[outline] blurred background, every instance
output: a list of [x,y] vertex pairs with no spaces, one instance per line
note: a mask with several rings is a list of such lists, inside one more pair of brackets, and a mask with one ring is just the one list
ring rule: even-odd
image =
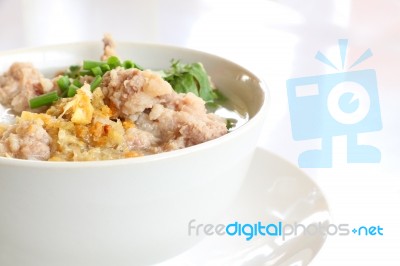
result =
[[299,153],[321,144],[317,140],[294,141],[292,137],[286,89],[286,81],[291,78],[332,73],[336,71],[314,59],[317,51],[321,51],[336,63],[340,61],[337,45],[338,39],[349,39],[348,61],[353,61],[369,48],[374,56],[360,64],[358,69],[373,69],[377,72],[383,130],[363,135],[362,140],[380,148],[383,161],[377,165],[357,166],[345,164],[345,140],[340,137],[334,140],[334,167],[330,169],[303,169],[322,188],[330,204],[333,218],[336,222],[381,223],[388,228],[385,239],[329,239],[312,265],[360,264],[365,265],[395,265],[400,262],[399,254],[394,249],[400,241],[399,219],[393,219],[394,210],[400,206],[399,162],[400,156],[400,131],[399,122],[400,76],[398,75],[400,58],[400,0],[394,0],[305,0],[145,0],[110,0],[0,0],[0,52],[12,49],[79,41],[100,41],[105,32],[111,33],[116,41],[152,42],[178,45],[210,52],[233,60],[258,73],[268,84],[272,100],[267,121],[259,145],[277,154],[296,165]]

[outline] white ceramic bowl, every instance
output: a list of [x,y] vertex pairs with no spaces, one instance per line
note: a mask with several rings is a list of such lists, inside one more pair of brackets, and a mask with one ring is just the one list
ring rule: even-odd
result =
[[[265,117],[267,102],[266,86],[259,78],[247,70],[227,60],[202,52],[162,45],[119,43],[117,50],[121,59],[132,59],[147,68],[155,69],[168,67],[172,58],[188,62],[202,62],[218,88],[230,98],[245,105],[251,117],[245,125],[222,137],[199,145],[177,151],[137,158],[109,161],[87,162],[45,162],[0,158],[0,265],[15,266],[59,266],[146,265],[174,256],[195,244],[201,238],[188,235],[188,222],[193,219],[210,223],[231,202],[239,189],[244,178]],[[0,72],[4,71],[15,61],[30,62],[50,76],[55,71],[80,62],[84,59],[98,59],[103,45],[98,42],[61,45],[0,53]]]

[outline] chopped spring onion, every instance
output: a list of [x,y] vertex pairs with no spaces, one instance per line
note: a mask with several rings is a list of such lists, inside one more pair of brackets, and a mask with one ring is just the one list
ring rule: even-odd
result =
[[83,64],[82,68],[85,70],[91,70],[92,68],[99,67],[104,64],[105,64],[105,62],[93,61],[89,60],[85,60],[84,62],[83,60]]
[[110,67],[111,69],[115,69],[117,67],[122,65],[118,57],[114,56],[110,56],[107,61],[107,63]]
[[69,87],[67,95],[69,97],[73,97],[76,93],[79,88],[80,87],[78,87],[73,84],[72,83]]
[[134,67],[136,65],[132,62],[134,61],[128,60],[127,60],[123,62],[123,66],[125,69],[129,69]]
[[69,67],[69,72],[65,73],[70,77],[73,78],[77,78],[75,77],[79,76],[79,72],[81,68],[79,65],[73,65]]
[[57,92],[58,91],[54,91],[47,93],[33,98],[29,100],[29,105],[31,109],[33,109],[47,105],[48,105],[59,99]]
[[66,91],[66,89],[67,91],[70,84],[70,81],[68,77],[69,76],[63,76],[57,80],[57,84],[62,92]]
[[43,106],[48,105],[61,98],[68,97],[72,97],[76,94],[78,89],[84,85],[80,81],[80,77],[87,76],[93,76],[94,78],[90,85],[92,93],[97,87],[99,87],[102,81],[102,77],[106,72],[119,67],[124,67],[125,69],[134,68],[141,70],[143,70],[143,68],[136,64],[131,60],[126,60],[121,62],[119,58],[115,56],[111,56],[105,61],[101,61],[83,60],[82,66],[78,65],[71,65],[64,75],[57,80],[57,84],[60,89],[60,95],[55,91],[30,99],[29,104],[31,109],[37,108]]
[[81,70],[79,73],[80,76],[93,76],[93,74],[91,70]]
[[80,88],[80,87],[84,86],[83,85],[80,81],[79,79],[75,79],[72,84]]
[[103,75],[103,71],[101,70],[100,66],[96,66],[98,67],[91,68],[92,73],[96,76],[98,75],[101,76]]
[[83,70],[91,70],[99,68],[104,72],[108,71],[112,68],[105,62],[101,61],[94,61],[86,60],[84,61],[83,62]]
[[107,71],[111,70],[111,68],[108,64],[104,64],[100,66],[101,69],[103,73],[107,72]]
[[98,75],[98,76],[95,77],[95,78],[90,85],[91,91],[93,92],[100,84],[102,80],[102,77]]

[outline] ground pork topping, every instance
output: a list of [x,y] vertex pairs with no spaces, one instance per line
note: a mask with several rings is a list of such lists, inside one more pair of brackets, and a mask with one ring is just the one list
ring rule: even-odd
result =
[[105,97],[120,111],[122,116],[131,118],[140,130],[151,133],[153,139],[144,141],[143,139],[150,136],[147,134],[141,134],[141,137],[130,138],[136,140],[131,143],[155,143],[158,139],[158,143],[162,150],[170,150],[195,145],[218,137],[227,133],[225,120],[213,114],[207,112],[204,101],[200,98],[191,93],[183,94],[176,93],[167,82],[162,79],[158,74],[150,71],[142,71],[135,69],[125,70],[121,68],[111,71],[105,75],[102,86]]
[[136,116],[143,112],[154,105],[159,102],[159,97],[173,92],[172,87],[158,75],[150,71],[141,71],[137,69],[129,69],[117,68],[106,73],[103,77],[102,87],[104,95],[108,98],[113,105],[117,109],[121,116],[127,117],[132,116]]
[[53,90],[53,83],[51,80],[44,78],[42,74],[29,63],[14,63],[7,72],[0,76],[0,102],[3,106],[12,108],[14,112],[19,113],[25,110],[29,110],[29,99]]
[[0,142],[0,156],[34,160],[48,160],[50,157],[50,151],[51,137],[43,127],[43,123],[40,119],[35,121],[22,121],[9,127],[2,135]]

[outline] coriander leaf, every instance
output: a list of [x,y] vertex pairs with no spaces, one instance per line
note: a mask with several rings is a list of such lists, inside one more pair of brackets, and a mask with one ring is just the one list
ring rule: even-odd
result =
[[236,125],[238,121],[236,119],[232,118],[227,118],[226,121],[226,126],[228,130],[233,128],[237,126]]
[[190,68],[189,73],[197,80],[199,87],[199,96],[204,100],[207,102],[211,101],[215,98],[208,75],[205,70],[201,63],[193,63]]
[[206,104],[206,108],[208,111],[209,112],[215,113],[216,109],[217,111],[219,107],[220,109],[220,105],[215,102],[207,102]]
[[173,82],[174,85],[173,86],[174,90],[179,93],[186,93],[191,92],[195,94],[197,96],[199,96],[195,80],[194,79],[189,73],[184,73],[179,79],[175,79]]
[[161,72],[162,76],[166,81],[170,83],[174,90],[180,93],[186,93],[191,92],[200,97],[206,102],[212,102],[219,97],[215,92],[210,83],[209,77],[201,63],[184,64],[177,60],[172,60],[170,68]]

